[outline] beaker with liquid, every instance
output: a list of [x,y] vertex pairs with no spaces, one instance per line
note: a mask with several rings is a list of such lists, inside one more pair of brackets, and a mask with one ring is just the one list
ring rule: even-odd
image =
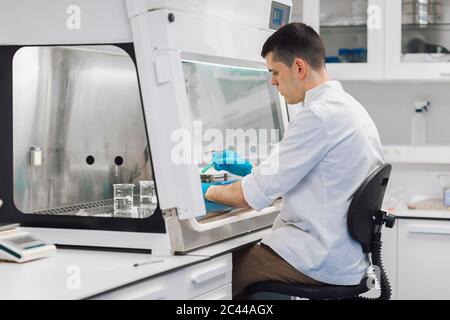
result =
[[148,180],[144,181],[140,181],[140,201],[141,207],[148,207],[156,204],[157,202],[156,192],[155,185],[153,180]]
[[134,184],[114,184],[114,213],[131,213],[133,206],[133,192]]

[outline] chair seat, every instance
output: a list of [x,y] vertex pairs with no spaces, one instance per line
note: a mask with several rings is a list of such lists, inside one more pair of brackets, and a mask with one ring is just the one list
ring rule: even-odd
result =
[[336,285],[320,286],[310,286],[302,284],[291,284],[274,281],[267,281],[256,283],[247,287],[245,290],[245,295],[250,295],[262,292],[278,293],[279,294],[311,299],[347,299],[355,297],[370,290],[367,285],[368,278],[364,278],[358,285],[352,286],[340,286]]

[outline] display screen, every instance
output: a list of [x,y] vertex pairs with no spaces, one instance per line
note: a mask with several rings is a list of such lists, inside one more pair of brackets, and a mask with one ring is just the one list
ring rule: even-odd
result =
[[278,29],[282,26],[288,23],[289,23],[290,11],[291,8],[289,6],[276,2],[272,2],[271,9],[269,28],[277,30]]

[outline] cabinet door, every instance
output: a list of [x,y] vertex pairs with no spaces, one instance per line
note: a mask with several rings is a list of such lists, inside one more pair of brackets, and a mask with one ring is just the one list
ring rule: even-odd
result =
[[304,18],[308,17],[310,24],[320,33],[326,48],[326,54],[327,68],[331,76],[335,79],[342,80],[379,79],[383,78],[383,22],[384,0],[376,0],[304,0]]
[[450,221],[414,220],[405,220],[403,219],[398,221],[398,294],[398,299],[450,299],[450,277],[449,273],[450,267]]
[[191,299],[205,295],[211,299],[214,297],[218,299],[231,299],[232,265],[232,254],[228,253],[219,257],[159,276],[147,280],[143,280],[109,292],[97,296],[93,299],[99,300],[108,299],[135,300],[166,300]]
[[291,22],[302,22],[313,27],[316,30],[318,30],[319,16],[319,2],[315,0],[292,0],[292,7]]
[[388,79],[400,79],[433,80],[450,79],[450,57],[449,53],[450,47],[450,0],[430,1],[398,0],[388,0],[386,4],[386,33],[385,74]]
[[[184,282],[184,270],[180,270],[151,279],[140,281],[140,282],[123,287],[94,297],[93,300],[173,300],[186,299],[191,298],[186,295],[186,290],[183,286]],[[176,290],[173,288],[179,288]]]

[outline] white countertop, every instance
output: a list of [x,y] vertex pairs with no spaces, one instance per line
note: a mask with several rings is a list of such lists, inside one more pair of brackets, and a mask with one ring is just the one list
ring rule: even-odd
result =
[[[450,220],[450,210],[446,210],[442,208],[436,207],[429,207],[428,205],[426,206],[430,208],[424,209],[422,204],[422,206],[416,205],[423,200],[435,200],[434,197],[428,196],[417,196],[407,200],[402,200],[395,204],[390,206],[387,204],[383,204],[382,210],[392,214],[402,219],[406,219],[410,218],[415,219],[437,219]],[[408,203],[412,203],[414,205],[420,207],[417,209],[413,209],[408,207]]]
[[[169,271],[195,263],[207,260],[222,253],[229,252],[244,245],[260,239],[271,230],[266,229],[250,233],[191,252],[185,255],[171,255],[169,251],[159,250],[152,255],[146,254],[97,251],[59,249],[52,257],[20,264],[8,262],[0,262],[0,299],[83,299],[141,280]],[[165,260],[162,262],[134,267],[135,263],[145,262],[152,260]],[[161,241],[165,241],[165,235],[161,234]]]
[[425,210],[413,209],[409,209],[405,206],[396,210],[391,214],[393,214],[400,218],[405,218],[428,219],[441,219],[450,220],[450,211],[440,210]]
[[[143,254],[72,250],[59,249],[52,257],[20,264],[5,262],[0,262],[0,299],[82,299],[140,280],[156,275],[160,273],[193,263],[208,259],[207,257],[195,256],[174,256],[169,254],[155,256]],[[133,263],[145,262],[153,259],[163,259],[165,262],[143,265],[135,268]]]

